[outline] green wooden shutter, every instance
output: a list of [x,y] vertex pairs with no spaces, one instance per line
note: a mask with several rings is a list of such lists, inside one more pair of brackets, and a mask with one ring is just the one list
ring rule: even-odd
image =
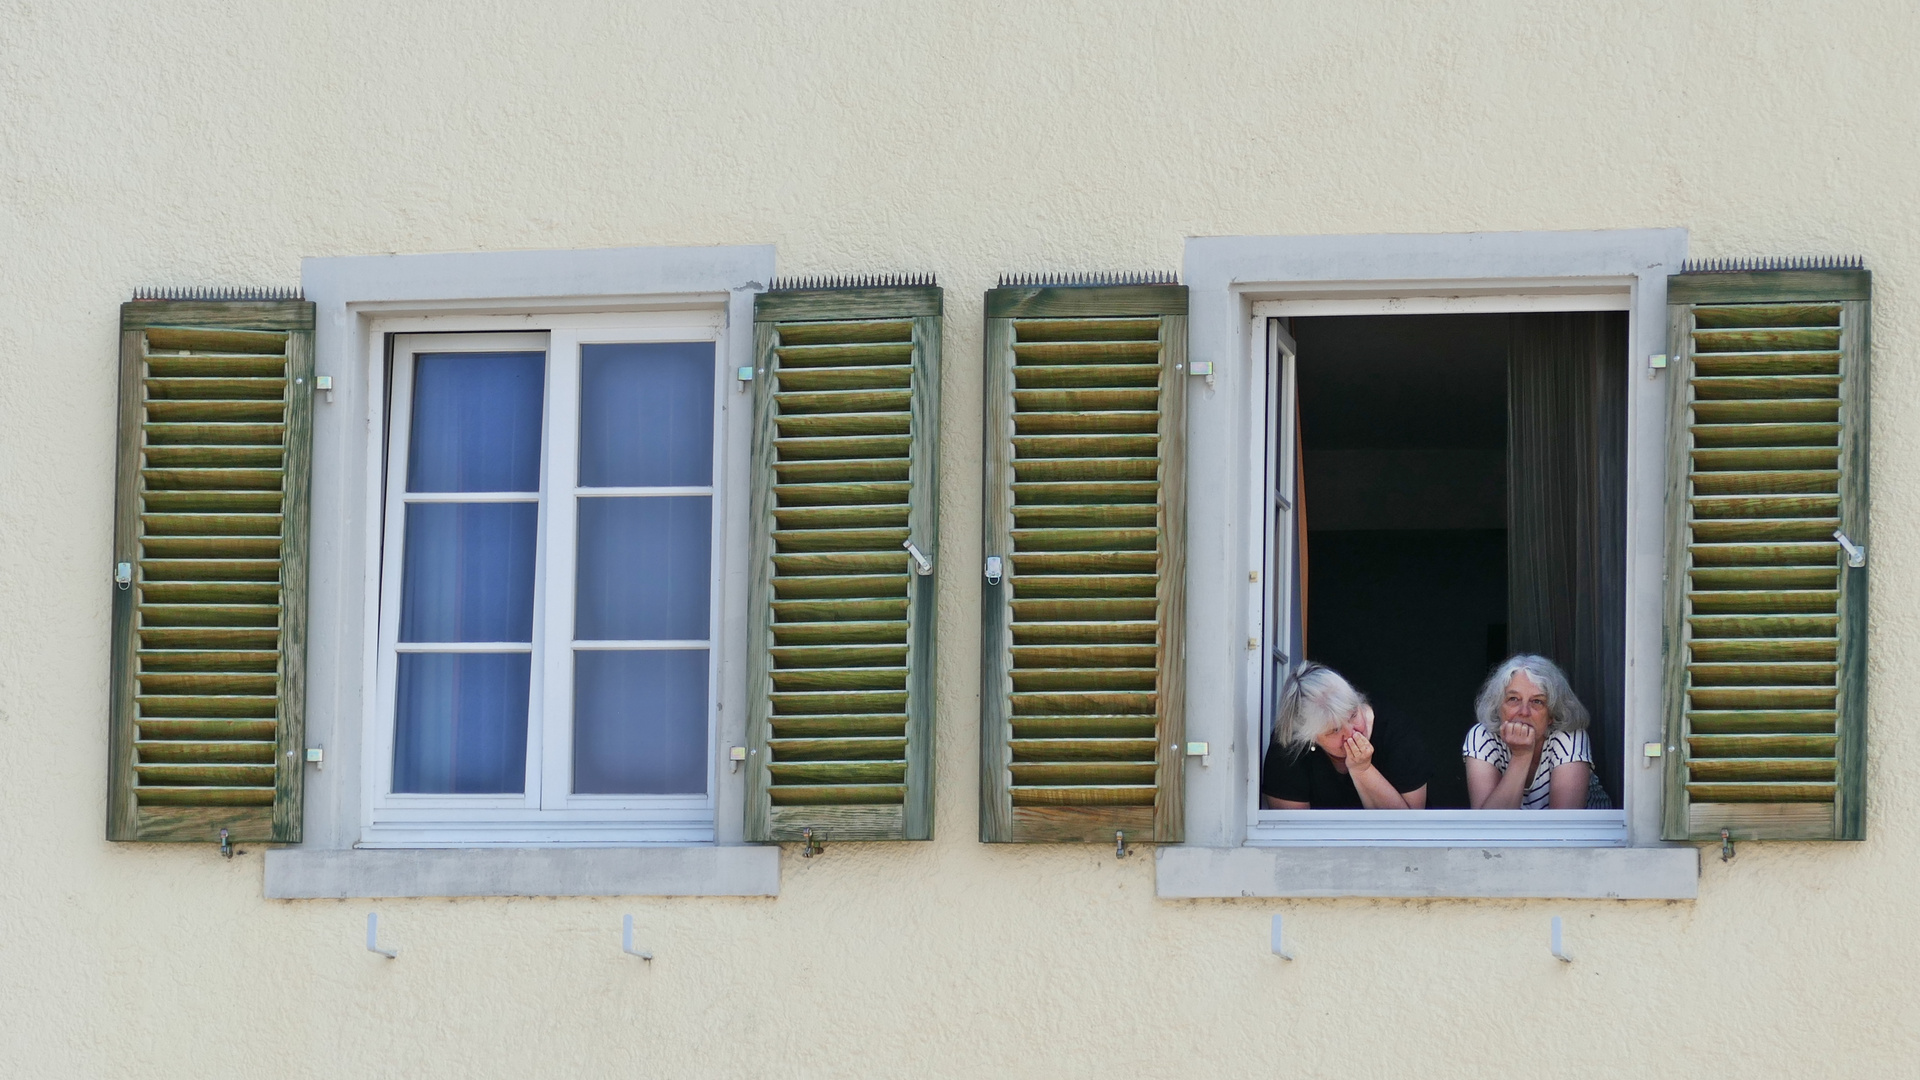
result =
[[934,577],[912,566],[907,541],[930,561],[937,557],[937,441],[942,292],[931,284],[882,287],[777,289],[757,297],[752,517],[754,531],[746,836],[750,841],[863,840],[932,839]]
[[301,838],[308,480],[310,463],[313,304],[296,300],[137,300],[122,307],[112,653],[108,837],[113,840],[216,841],[225,829],[232,840],[298,842]]
[[1861,839],[1864,834],[1867,568],[1853,565],[1836,532],[1863,550],[1867,542],[1870,274],[1859,268],[1687,272],[1669,279],[1673,435],[1669,482],[1667,777],[1664,834],[1673,839],[1781,839]]
[[1177,843],[1183,835],[1184,430],[1187,296],[1184,286],[1162,285],[1005,286],[986,294],[984,553],[1002,560],[1002,579],[983,586],[982,782],[981,836],[988,842],[1148,840]]

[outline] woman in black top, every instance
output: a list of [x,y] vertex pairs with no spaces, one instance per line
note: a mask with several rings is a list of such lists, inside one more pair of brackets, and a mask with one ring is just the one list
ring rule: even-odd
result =
[[1262,784],[1263,806],[1270,809],[1425,809],[1430,769],[1416,730],[1412,726],[1376,709],[1335,670],[1310,662],[1288,678],[1282,694],[1272,745],[1265,759]]

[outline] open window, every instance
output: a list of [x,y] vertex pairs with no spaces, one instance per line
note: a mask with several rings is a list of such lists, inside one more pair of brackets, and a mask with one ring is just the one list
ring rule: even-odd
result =
[[[1617,843],[1623,835],[1624,685],[1626,625],[1627,319],[1625,294],[1549,304],[1496,296],[1421,314],[1388,314],[1388,304],[1261,304],[1254,331],[1267,353],[1260,401],[1262,538],[1260,653],[1264,658],[1256,746],[1268,752],[1285,674],[1310,660],[1339,670],[1400,733],[1402,766],[1426,780],[1426,811],[1291,810],[1261,799],[1256,828],[1275,839],[1313,841],[1457,833],[1462,837],[1513,835],[1534,842]],[[1560,667],[1589,712],[1593,782],[1585,808],[1542,817],[1526,811],[1472,811],[1462,747],[1476,723],[1475,697],[1494,667],[1518,652],[1544,655]]]

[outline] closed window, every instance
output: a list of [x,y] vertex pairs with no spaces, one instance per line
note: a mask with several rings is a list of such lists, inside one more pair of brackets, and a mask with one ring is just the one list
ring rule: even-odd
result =
[[712,838],[719,560],[716,556],[722,452],[716,408],[723,402],[717,322],[682,318],[627,326],[554,325],[542,332],[391,334],[376,706],[370,742],[371,840],[407,844],[505,841],[696,840]]

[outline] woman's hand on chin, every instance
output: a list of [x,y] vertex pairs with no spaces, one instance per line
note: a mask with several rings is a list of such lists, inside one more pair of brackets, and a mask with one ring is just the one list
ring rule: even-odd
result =
[[1521,721],[1509,720],[1502,723],[1500,729],[1500,737],[1515,758],[1531,752],[1541,741],[1540,734],[1533,725]]

